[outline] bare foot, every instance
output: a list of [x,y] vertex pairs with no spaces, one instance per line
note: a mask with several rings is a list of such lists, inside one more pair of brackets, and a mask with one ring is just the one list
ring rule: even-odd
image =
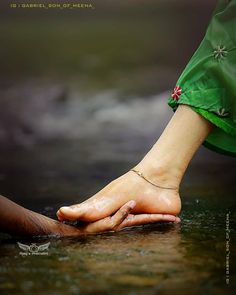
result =
[[[112,214],[125,203],[130,200],[136,200],[136,206],[131,212],[135,214],[145,213],[152,214],[169,214],[170,218],[169,221],[173,221],[173,217],[179,213],[181,208],[181,203],[178,188],[174,190],[158,188],[149,183],[132,171],[130,171],[110,183],[104,188],[86,201],[80,204],[73,205],[69,207],[62,207],[58,210],[57,215],[59,220],[82,220],[90,222],[103,218]],[[165,179],[162,183],[166,183],[166,179],[167,178],[162,178]],[[161,177],[159,182],[161,185],[161,181]]]
[[148,180],[157,185],[164,187],[171,187],[176,189],[170,190],[156,187],[146,181],[138,175],[131,171],[124,174],[124,175],[113,181],[91,198],[84,202],[70,207],[63,207],[58,210],[57,215],[59,220],[66,220],[64,219],[74,220],[79,219],[89,221],[94,221],[109,215],[116,211],[119,207],[129,200],[134,199],[137,204],[133,211],[134,214],[143,213],[161,213],[175,215],[179,213],[181,208],[181,203],[179,193],[179,185],[191,159],[196,151],[215,126],[192,110],[190,106],[180,105],[157,141],[141,161],[135,168],[141,172]]

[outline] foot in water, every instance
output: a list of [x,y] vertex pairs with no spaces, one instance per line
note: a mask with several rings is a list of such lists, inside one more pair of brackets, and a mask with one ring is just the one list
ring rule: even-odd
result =
[[[130,171],[110,183],[92,197],[82,203],[66,207],[62,207],[58,210],[57,215],[59,220],[81,220],[89,222],[98,220],[112,214],[117,211],[117,209],[130,200],[135,200],[136,204],[135,208],[132,211],[133,214],[140,214],[144,213],[153,214],[166,214],[170,215],[170,219],[165,221],[172,221],[173,217],[180,213],[181,203],[178,188],[174,189],[165,189],[156,187],[146,181],[134,172]],[[159,182],[161,185],[161,176]]]

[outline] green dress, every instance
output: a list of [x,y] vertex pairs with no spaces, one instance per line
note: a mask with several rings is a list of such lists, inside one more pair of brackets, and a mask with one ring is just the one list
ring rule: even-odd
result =
[[175,111],[179,104],[189,105],[193,110],[201,115],[214,124],[215,127],[203,144],[210,149],[229,155],[236,156],[236,0],[227,1],[221,0],[218,3],[206,32],[205,36],[200,45],[190,60],[177,82],[174,90],[168,101],[169,106]]

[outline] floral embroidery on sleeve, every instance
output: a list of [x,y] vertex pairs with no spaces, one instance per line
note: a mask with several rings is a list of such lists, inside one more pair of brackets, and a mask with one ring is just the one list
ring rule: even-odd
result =
[[229,115],[229,112],[224,109],[225,108],[221,108],[215,113],[218,115],[222,117],[225,117]]
[[171,97],[172,95],[172,99],[176,101],[178,101],[181,95],[182,91],[183,90],[179,87],[181,86],[176,86],[173,91]]
[[226,49],[226,47],[221,45],[218,45],[216,49],[214,50],[213,55],[215,59],[219,60],[225,57],[226,57],[226,56],[228,52]]

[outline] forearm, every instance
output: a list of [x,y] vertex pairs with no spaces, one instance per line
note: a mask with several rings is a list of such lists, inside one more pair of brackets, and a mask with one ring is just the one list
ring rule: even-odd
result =
[[78,235],[80,234],[79,230],[74,227],[64,224],[40,214],[37,213],[20,206],[8,199],[0,195],[0,231],[14,235],[32,236],[53,235],[65,235],[65,233],[68,235]]

